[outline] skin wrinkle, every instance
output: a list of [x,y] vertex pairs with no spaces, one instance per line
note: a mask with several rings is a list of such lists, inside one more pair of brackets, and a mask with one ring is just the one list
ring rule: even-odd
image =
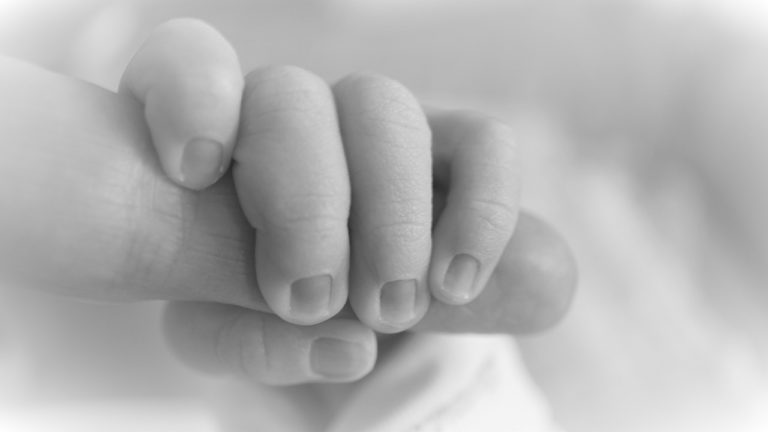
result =
[[518,218],[519,208],[500,201],[477,198],[470,200],[464,213],[472,214],[474,218],[483,221],[486,226],[493,231],[500,232],[504,232],[508,231],[508,227],[513,226]]
[[[133,171],[144,176],[133,176],[125,182],[127,192],[117,204],[129,223],[117,229],[124,230],[129,226],[134,235],[121,237],[130,240],[123,253],[125,261],[131,264],[123,267],[124,271],[121,276],[111,282],[112,291],[117,292],[125,280],[131,280],[142,274],[139,299],[144,295],[148,298],[154,298],[153,292],[164,292],[173,269],[184,249],[186,229],[182,228],[170,233],[167,229],[180,225],[160,222],[155,216],[157,197],[163,188],[175,192],[163,176],[158,176],[155,170],[159,170],[151,148],[145,147],[135,150],[141,154],[137,163],[145,163],[152,166],[151,170],[136,167]],[[179,219],[184,223],[187,219],[181,212]],[[134,183],[134,187],[127,186]]]
[[242,350],[240,341],[237,342],[238,351],[237,359],[235,359],[236,366],[232,367],[232,359],[225,354],[232,347],[227,345],[232,344],[232,335],[235,334],[235,330],[248,312],[244,309],[239,312],[231,315],[230,319],[224,322],[214,336],[214,356],[217,364],[212,366],[215,368],[222,367],[226,370],[230,370],[236,373],[241,372],[246,375],[244,368],[245,364],[241,361],[242,357]]
[[[412,145],[416,143],[431,143],[431,135],[426,124],[420,125],[414,125],[403,133],[403,129],[389,126],[399,126],[398,121],[389,116],[383,116],[376,120],[376,124],[366,128],[360,121],[355,126],[346,124],[344,128],[347,132],[347,138],[355,136],[375,136],[380,144],[375,148],[368,149],[369,151],[376,152],[382,163],[390,162],[394,154],[398,154],[398,161],[414,164],[418,161],[425,159],[423,156],[428,155],[428,161],[432,156],[427,154],[431,148],[427,145]],[[392,166],[396,170],[403,170],[407,167]],[[356,117],[362,118],[363,114],[358,110]],[[391,172],[392,177],[401,173]],[[351,144],[345,140],[345,145]],[[410,166],[406,168],[415,168]]]
[[[471,147],[472,151],[495,156],[476,163],[481,167],[487,163],[490,168],[512,169],[519,172],[520,149],[513,130],[510,126],[492,117],[472,111],[461,110],[463,111],[438,112],[430,117],[430,124],[438,130],[449,129],[448,135],[439,137],[441,145],[435,147],[440,152],[435,159],[456,160],[454,156],[456,151],[463,150]],[[449,123],[454,123],[453,127],[439,127],[438,124]],[[466,127],[461,128],[454,125],[460,123]],[[498,163],[499,159],[503,158],[504,162]]]
[[[269,354],[275,349],[272,346],[276,339],[281,340],[280,338],[268,338],[267,335],[272,334],[279,334],[281,333],[275,330],[276,324],[276,319],[266,318],[266,319],[260,316],[259,319],[261,323],[258,327],[259,340],[260,344],[252,344],[254,349],[259,350],[264,363],[262,367],[264,371],[269,371],[269,374],[275,374],[279,369],[279,364],[275,364],[274,360],[282,360],[278,358],[273,359]],[[270,384],[269,380],[264,380],[265,383]]]
[[[336,104],[342,109],[351,103],[356,110],[356,122],[345,126],[355,134],[361,133],[374,134],[380,139],[392,146],[399,146],[401,151],[407,151],[416,152],[414,156],[418,156],[429,149],[416,146],[407,146],[399,139],[403,135],[417,137],[422,135],[428,143],[432,134],[419,104],[410,93],[400,83],[377,75],[359,74],[349,76],[337,84],[337,99],[347,100],[348,104],[340,103]],[[346,116],[338,115],[342,119]],[[412,161],[418,157],[411,157]],[[379,148],[387,148],[383,145]]]
[[431,219],[432,205],[421,198],[396,198],[399,196],[407,196],[410,194],[404,193],[395,193],[391,191],[385,195],[393,198],[385,203],[380,203],[372,205],[365,212],[361,212],[360,206],[356,206],[357,217],[372,217],[383,211],[393,215],[394,223],[406,223],[410,222],[416,224],[420,221],[427,221]]
[[[248,73],[245,78],[247,82],[260,85],[280,80],[296,80],[296,82],[302,82],[307,78],[311,79],[317,82],[323,82],[317,76],[312,73],[297,66],[285,65],[275,65],[254,70]],[[276,86],[268,85],[264,88],[277,88],[283,86]]]
[[[347,76],[338,86],[347,91],[345,86],[361,86],[368,91],[356,91],[366,107],[368,112],[372,114],[376,112],[389,114],[397,113],[399,118],[407,119],[408,118],[415,119],[425,117],[420,105],[411,94],[409,90],[400,83],[392,79],[373,73],[357,73]],[[384,118],[374,115],[372,124],[376,125]]]
[[[313,90],[297,90],[293,91],[283,91],[270,96],[258,94],[259,103],[255,105],[246,101],[249,107],[257,106],[265,109],[257,110],[250,108],[247,112],[249,121],[241,126],[240,140],[255,139],[264,139],[264,137],[274,136],[278,137],[281,135],[280,131],[285,127],[284,123],[292,124],[299,118],[308,123],[305,127],[311,128],[325,125],[329,117],[323,108],[324,103],[318,103],[318,92]],[[304,100],[287,100],[284,96],[288,94],[305,94]],[[247,124],[259,124],[258,130],[253,130]],[[257,96],[250,95],[249,100]],[[250,92],[255,93],[256,89]]]
[[[279,116],[280,113],[301,113],[301,116],[290,116],[291,120],[297,118],[310,119],[318,121],[324,118],[325,110],[319,109],[324,107],[323,100],[333,101],[331,91],[324,82],[313,74],[295,67],[273,67],[252,72],[247,75],[243,105],[250,107],[270,107],[256,112],[252,108],[248,110],[249,121],[243,124],[241,131],[241,139],[254,136],[258,138],[262,137],[263,126],[267,126],[265,133],[272,122],[256,121],[272,115],[278,119],[283,119],[288,117]],[[259,131],[250,130],[248,125],[259,124]],[[260,99],[260,103],[251,103],[254,98]],[[278,70],[284,72],[276,76],[272,75]],[[331,114],[335,114],[335,110],[329,110]],[[273,85],[264,84],[275,81]],[[268,89],[277,89],[269,93]]]
[[[264,229],[277,228],[283,230],[293,229],[294,225],[308,224],[314,220],[318,226],[326,224],[331,225],[346,224],[351,206],[348,192],[344,191],[332,192],[317,194],[302,194],[289,197],[267,194],[263,198],[262,204],[254,210],[252,223],[256,229]],[[329,189],[336,189],[332,185]],[[340,189],[346,189],[343,185]]]
[[[367,208],[354,204],[360,200],[360,191],[372,188],[365,172],[365,164],[351,165],[350,177],[358,179],[358,187],[353,189],[352,221],[376,220],[376,215],[383,212],[395,220],[383,226],[370,227],[364,232],[354,223],[349,225],[355,236],[372,244],[384,242],[391,248],[414,246],[418,247],[431,240],[432,207],[431,202],[431,179],[421,198],[406,199],[423,186],[420,178],[413,178],[411,172],[431,172],[431,158],[430,154],[431,132],[419,105],[405,88],[397,82],[376,75],[354,74],[342,80],[335,88],[340,121],[353,117],[357,122],[350,124],[341,124],[347,148],[356,142],[355,137],[374,136],[381,145],[369,150],[377,153],[373,158],[390,167],[387,176],[388,181],[382,180],[385,190],[378,192],[389,198],[385,204],[369,203]],[[377,251],[363,251],[363,259],[372,276],[380,280],[382,263],[373,261]],[[391,270],[413,267],[412,263],[386,263]],[[427,167],[415,166],[423,162]],[[345,110],[355,114],[345,115]],[[413,145],[422,143],[428,145]]]
[[[247,127],[241,131],[240,141],[251,141],[255,142],[280,139],[279,131],[284,130],[293,124],[297,118],[302,120],[302,127],[293,129],[307,131],[325,127],[336,122],[333,106],[326,107],[324,99],[333,104],[333,98],[325,83],[310,73],[294,67],[274,67],[249,74],[245,106],[252,107],[270,108],[256,111],[251,107],[247,112],[250,125],[259,124],[258,131]],[[268,209],[268,212],[261,211],[261,225],[268,225],[284,229],[291,228],[287,224],[317,218],[333,221],[345,221],[349,213],[349,209],[348,186],[337,180],[327,179],[320,167],[307,167],[314,168],[314,185],[321,189],[328,189],[328,194],[298,195],[288,198],[281,196],[270,197],[269,187],[265,194],[266,204],[260,207]],[[280,88],[279,92],[265,92],[264,82],[278,81],[272,87]],[[273,99],[270,104],[262,100],[255,104],[247,102],[256,97]],[[244,150],[235,154],[238,163],[245,163]],[[273,115],[276,121],[267,121],[263,118]],[[276,173],[272,178],[279,178],[283,173]],[[299,113],[300,115],[278,115],[282,113],[292,114]],[[310,141],[315,137],[307,136],[305,140]],[[285,97],[293,94],[301,97]],[[280,106],[287,107],[284,111]]]
[[[160,221],[155,217],[141,218],[145,220],[155,221],[154,224],[161,225],[153,227],[161,233],[173,232],[164,236],[153,233],[149,234],[158,245],[158,248],[171,248],[171,250],[165,253],[165,258],[157,259],[151,259],[154,265],[160,267],[160,278],[153,278],[151,290],[155,291],[159,288],[160,292],[166,292],[173,274],[172,269],[177,268],[179,263],[185,255],[190,243],[189,238],[199,220],[198,215],[200,211],[200,201],[199,194],[187,193],[182,196],[176,189],[177,187],[168,183],[164,176],[153,176],[148,179],[149,188],[139,190],[148,190],[149,204],[146,208],[154,215],[158,214],[156,210],[159,196],[166,195],[164,202],[168,202],[168,198],[178,198],[178,213],[170,217],[171,223]],[[171,232],[167,227],[178,227]],[[172,223],[176,220],[182,223]]]
[[284,197],[280,200],[274,199],[266,201],[264,207],[271,210],[262,212],[261,220],[265,226],[258,229],[269,229],[292,230],[297,225],[316,225],[317,229],[329,228],[336,230],[342,220],[346,226],[349,212],[349,204],[339,206],[339,194],[331,193],[329,194],[303,194],[290,197]]
[[369,239],[381,239],[387,242],[392,242],[402,246],[409,245],[419,245],[423,243],[426,237],[431,239],[431,228],[430,224],[417,223],[404,221],[405,222],[395,222],[384,225],[380,225],[371,229],[368,233],[364,233],[363,237]]

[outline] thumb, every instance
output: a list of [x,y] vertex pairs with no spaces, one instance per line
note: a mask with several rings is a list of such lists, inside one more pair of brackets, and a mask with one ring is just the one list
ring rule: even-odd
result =
[[122,78],[120,91],[134,97],[143,104],[145,116],[162,166],[169,177],[180,185],[194,189],[203,189],[219,179],[229,164],[237,132],[243,83],[243,77],[235,51],[224,37],[204,22],[192,19],[175,19],[160,25],[133,57]]

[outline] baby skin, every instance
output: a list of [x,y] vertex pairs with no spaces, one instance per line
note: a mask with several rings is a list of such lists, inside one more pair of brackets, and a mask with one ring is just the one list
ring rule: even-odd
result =
[[[423,107],[405,87],[390,78],[364,73],[352,74],[332,85],[308,71],[288,66],[265,67],[243,76],[235,51],[219,33],[199,20],[173,20],[157,28],[126,68],[117,98],[101,93],[91,97],[129,119],[128,141],[139,141],[147,129],[156,151],[103,148],[79,159],[70,157],[68,166],[103,164],[105,168],[72,175],[44,177],[91,207],[78,213],[64,209],[72,200],[27,200],[3,216],[4,226],[24,228],[27,214],[57,215],[56,232],[31,234],[20,229],[4,235],[2,245],[30,244],[26,254],[16,254],[2,269],[18,281],[68,295],[103,300],[170,300],[164,325],[168,343],[183,361],[205,371],[237,373],[267,385],[358,380],[375,366],[378,334],[406,331],[490,332],[531,332],[553,325],[567,309],[575,283],[574,264],[566,246],[545,223],[520,210],[520,179],[515,143],[509,126],[474,112]],[[106,227],[118,253],[100,251],[99,228],[83,227],[114,211],[115,200],[129,229]],[[71,262],[55,259],[65,249],[59,232],[85,233]],[[75,188],[79,176],[106,179],[111,188]],[[153,159],[158,156],[162,171],[175,185],[162,178]],[[39,180],[28,185],[33,192],[45,186]],[[140,208],[131,214],[122,210],[131,205]],[[48,262],[28,258],[46,254]],[[104,133],[119,135],[126,126]],[[18,176],[34,176],[16,169]]]

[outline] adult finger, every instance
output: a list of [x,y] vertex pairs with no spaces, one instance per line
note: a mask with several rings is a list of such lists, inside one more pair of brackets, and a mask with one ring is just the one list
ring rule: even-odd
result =
[[288,323],[274,315],[231,306],[209,303],[172,302],[167,306],[164,319],[166,340],[178,358],[190,366],[203,372],[237,374],[259,383],[274,385],[284,385],[314,382],[346,382],[356,380],[367,374],[375,363],[377,348],[375,333],[356,320],[335,319],[313,326],[299,326]]
[[440,302],[433,302],[426,316],[411,330],[421,332],[491,333],[525,334],[542,331],[554,325],[564,317],[571,303],[577,285],[577,269],[573,255],[563,238],[548,224],[527,212],[521,212],[515,232],[507,246],[495,271],[484,288],[475,300],[465,305],[451,305]]
[[426,275],[431,245],[431,204],[432,180],[429,129],[424,114],[415,98],[399,83],[376,75],[354,74],[340,81],[334,87],[352,191],[352,209],[350,219],[352,250],[350,302],[359,318],[374,329],[383,332],[402,331],[417,322],[427,310],[430,297],[426,283]]
[[174,19],[156,28],[132,59],[123,76],[119,91],[131,95],[144,104],[145,116],[162,165],[169,177],[179,184],[192,189],[203,189],[218,180],[228,167],[237,131],[243,82],[242,74],[236,53],[227,40],[213,28],[201,21],[193,19]]
[[501,122],[468,111],[445,111],[430,109],[428,115],[433,135],[433,152],[436,185],[447,192],[445,208],[437,221],[433,235],[433,245],[429,277],[431,292],[437,298],[449,304],[466,304],[475,298],[488,281],[514,231],[518,215],[520,198],[520,173],[517,150],[510,128]]
[[0,128],[6,136],[0,159],[0,202],[4,203],[0,216],[0,285],[8,284],[91,300],[126,301],[169,299],[208,301],[236,304],[262,310],[270,310],[259,293],[253,268],[253,232],[239,206],[232,182],[220,182],[200,194],[174,185],[162,171],[143,117],[142,108],[134,98],[126,97],[69,77],[58,75],[18,61],[0,58]]
[[314,324],[328,318],[340,310],[346,302],[349,253],[349,238],[347,226],[350,203],[349,179],[331,90],[321,78],[296,67],[271,67],[250,72],[246,79],[240,136],[234,156],[233,174],[242,206],[249,221],[256,229],[256,268],[261,292],[275,313],[288,321],[299,324]]

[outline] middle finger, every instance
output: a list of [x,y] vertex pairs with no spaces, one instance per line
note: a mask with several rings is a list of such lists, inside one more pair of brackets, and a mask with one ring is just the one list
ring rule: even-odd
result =
[[355,74],[344,79],[334,87],[343,143],[347,159],[352,195],[350,222],[351,247],[350,302],[359,319],[374,329],[383,332],[401,331],[418,322],[427,310],[430,298],[426,282],[426,272],[429,262],[431,247],[432,188],[431,135],[425,116],[418,102],[402,85],[390,79],[368,74]]
[[247,76],[239,141],[234,154],[234,178],[242,207],[249,221],[257,229],[256,254],[257,279],[263,296],[274,312],[282,318],[296,324],[315,324],[328,318],[340,310],[346,301],[349,242],[347,227],[350,201],[346,163],[339,133],[332,92],[321,78],[296,67],[271,67],[252,72]]

